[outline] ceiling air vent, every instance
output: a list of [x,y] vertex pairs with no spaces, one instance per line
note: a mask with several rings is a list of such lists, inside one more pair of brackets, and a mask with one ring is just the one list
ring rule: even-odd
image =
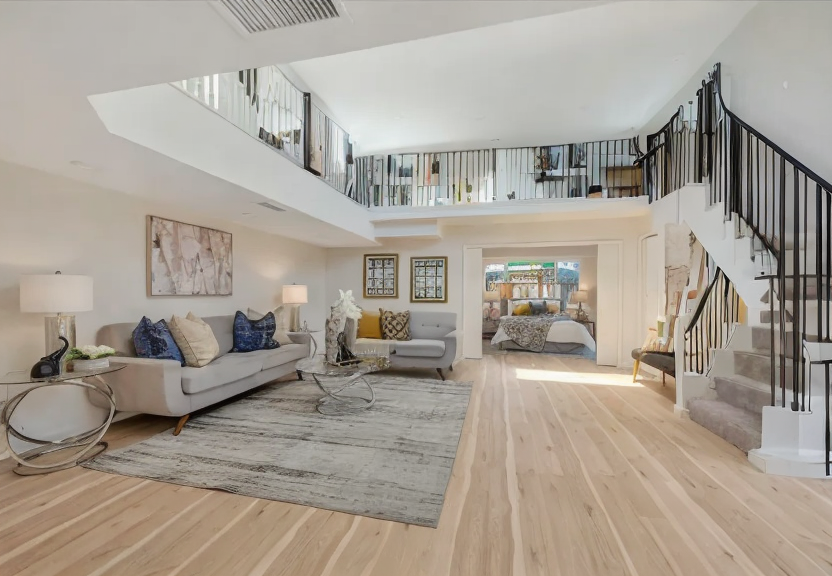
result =
[[272,204],[268,202],[261,202],[257,204],[265,208],[278,212],[285,212],[285,209],[279,207]]
[[261,32],[334,18],[338,18],[339,14],[335,7],[333,0],[220,0],[221,4],[228,10],[230,16],[249,34]]

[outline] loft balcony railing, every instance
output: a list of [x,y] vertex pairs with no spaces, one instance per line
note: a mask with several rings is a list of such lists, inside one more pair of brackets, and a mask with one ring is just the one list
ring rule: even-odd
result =
[[226,73],[203,76],[171,83],[253,137],[259,140],[295,163],[316,175],[338,191],[363,205],[368,205],[356,197],[352,162],[352,144],[349,134],[338,125],[314,104],[311,94],[300,90],[275,65]]
[[640,154],[637,138],[535,147],[482,149],[454,152],[432,152],[365,156],[356,159],[356,186],[358,198],[367,200],[369,206],[435,206],[535,199],[570,198],[616,198],[641,196],[643,190],[641,167],[634,165]]

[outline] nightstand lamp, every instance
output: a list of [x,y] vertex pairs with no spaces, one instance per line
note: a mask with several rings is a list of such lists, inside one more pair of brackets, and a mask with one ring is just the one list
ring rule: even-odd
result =
[[300,314],[300,305],[308,303],[308,291],[306,285],[291,284],[293,285],[283,285],[283,303],[286,305],[291,305],[290,322],[289,330],[293,332],[299,332],[301,329]]
[[50,275],[23,275],[20,280],[20,311],[24,312],[56,314],[45,318],[45,351],[47,355],[61,347],[63,343],[58,339],[61,335],[68,340],[70,348],[76,346],[75,316],[66,312],[80,312],[93,310],[93,278],[89,276],[73,275],[65,275],[57,272]]
[[576,302],[579,306],[577,313],[577,320],[582,321],[588,321],[588,316],[584,310],[583,312],[582,304],[588,302],[588,292],[585,290],[576,290],[571,293],[570,298],[570,303],[575,304]]

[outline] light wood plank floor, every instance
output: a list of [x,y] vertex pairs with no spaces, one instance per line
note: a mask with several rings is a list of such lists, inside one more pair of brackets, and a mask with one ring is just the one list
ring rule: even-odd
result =
[[[633,386],[627,373],[597,366],[586,360],[514,352],[460,363],[452,377],[476,383],[438,529],[405,525],[300,506],[99,473],[79,468],[39,477],[22,478],[11,473],[8,460],[0,465],[0,575],[205,575],[378,576],[671,575],[832,575],[832,483],[766,476],[753,469],[739,451],[692,422],[672,415],[671,388],[662,390],[656,381]],[[174,420],[141,416],[113,426],[108,437],[113,447],[125,446],[171,426]]]

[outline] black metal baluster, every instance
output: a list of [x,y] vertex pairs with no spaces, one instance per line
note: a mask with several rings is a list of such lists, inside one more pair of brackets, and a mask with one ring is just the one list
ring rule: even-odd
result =
[[[800,267],[800,215],[799,192],[799,172],[794,168],[794,211],[793,236],[794,243],[793,248],[793,269],[792,273],[793,285],[792,305],[793,325],[793,340],[792,344],[793,360],[792,364],[793,386],[793,397],[792,410],[797,412],[800,408],[799,399],[802,387],[800,379],[801,375],[799,369],[800,345],[797,337],[801,332],[801,323],[799,295]],[[781,240],[785,245],[785,237]]]
[[785,326],[786,316],[785,312],[786,294],[785,240],[786,228],[786,197],[785,190],[786,186],[785,163],[785,158],[781,157],[780,161],[779,218],[779,244],[777,248],[781,256],[778,266],[778,276],[779,286],[777,294],[780,312],[780,324],[779,328],[780,334],[780,349],[779,353],[780,367],[780,385],[783,399],[781,407],[785,407],[785,390],[786,376],[785,349],[786,345]]

